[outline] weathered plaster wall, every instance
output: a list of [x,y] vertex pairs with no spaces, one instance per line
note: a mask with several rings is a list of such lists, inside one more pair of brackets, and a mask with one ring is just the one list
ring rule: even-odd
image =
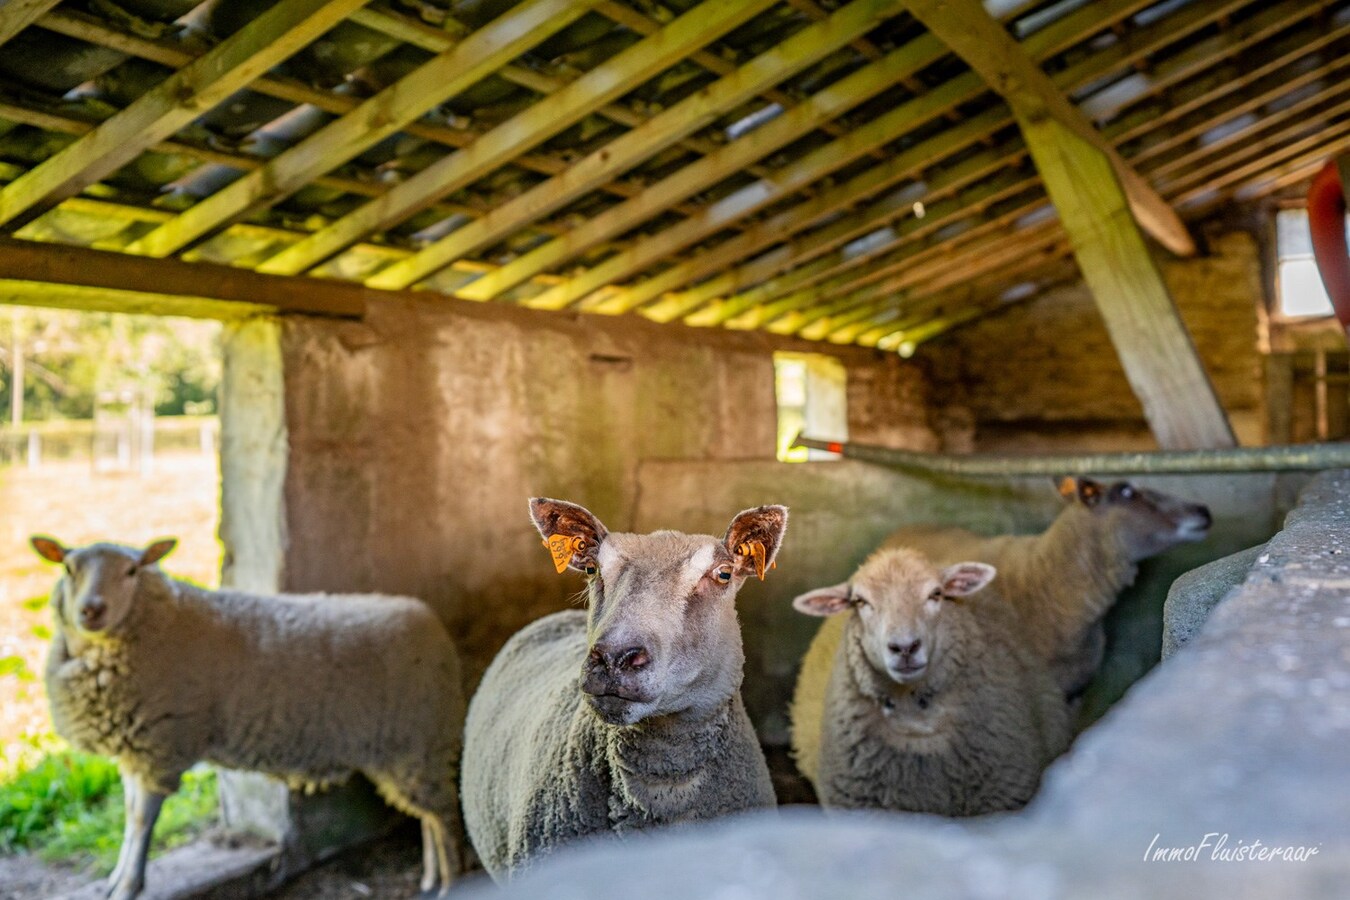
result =
[[[1080,283],[1009,308],[1004,314],[983,318],[922,350],[920,356],[942,357],[954,370],[947,395],[967,404],[974,419],[976,449],[1030,451],[1072,448],[1090,450],[1150,449],[1155,445],[1087,287]],[[1258,350],[1258,308],[1264,295],[1259,243],[1245,231],[1210,236],[1207,256],[1163,263],[1163,273],[1209,374],[1242,444],[1262,442],[1262,357]]]
[[[773,458],[777,422],[772,353],[787,346],[764,336],[660,327],[639,320],[539,315],[511,309],[428,303],[374,303],[363,323],[294,318],[282,321],[280,343],[289,449],[285,479],[285,553],[282,586],[291,590],[377,590],[425,598],[443,615],[464,652],[471,685],[505,639],[527,622],[570,603],[581,584],[576,577],[555,575],[528,519],[525,500],[530,495],[556,496],[585,504],[615,530],[631,529],[639,499],[639,464],[654,459],[717,461]],[[849,372],[850,430],[863,435],[885,431],[904,446],[939,447],[925,407],[927,386],[920,368],[880,354],[842,350]],[[722,490],[715,468],[693,490],[715,496]]]

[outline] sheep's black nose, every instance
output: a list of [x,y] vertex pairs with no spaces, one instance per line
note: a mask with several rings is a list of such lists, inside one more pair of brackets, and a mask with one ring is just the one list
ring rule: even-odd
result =
[[106,605],[102,600],[93,599],[85,602],[80,608],[80,617],[85,624],[97,622],[103,615],[106,609]]
[[1213,521],[1211,513],[1207,506],[1200,505],[1196,509],[1197,515],[1203,520],[1205,527],[1211,526]]
[[921,639],[916,639],[908,644],[903,644],[894,640],[889,642],[887,646],[888,650],[893,653],[907,655],[912,655],[918,652],[922,645]]
[[648,665],[651,661],[649,652],[644,647],[638,646],[630,647],[620,650],[613,650],[601,645],[597,645],[589,652],[589,659],[592,665],[599,665],[611,672],[636,671]]

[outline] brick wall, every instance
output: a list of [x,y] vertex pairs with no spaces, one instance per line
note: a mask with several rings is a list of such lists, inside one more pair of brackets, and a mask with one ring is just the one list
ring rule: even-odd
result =
[[[952,372],[938,393],[968,406],[975,425],[975,447],[980,450],[1095,449],[1135,449],[1155,446],[1087,287],[1080,282],[980,320],[926,349],[929,355],[942,357]],[[1210,237],[1207,256],[1164,262],[1163,273],[1221,400],[1244,444],[1261,441],[1262,403],[1262,360],[1258,348],[1258,309],[1264,291],[1258,243],[1246,232],[1231,232]]]

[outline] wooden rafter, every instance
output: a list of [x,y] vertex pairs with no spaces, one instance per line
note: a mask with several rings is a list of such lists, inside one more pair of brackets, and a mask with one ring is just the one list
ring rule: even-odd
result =
[[142,150],[154,145],[306,45],[363,4],[366,0],[281,0],[210,51],[167,78],[97,128],[0,190],[0,224],[26,221],[45,208],[75,194],[134,159]]
[[[725,291],[748,288],[766,268],[760,260],[727,272],[727,266],[814,222],[816,209],[836,204],[848,205],[920,172],[924,165],[904,166],[912,158],[923,165],[953,154],[1011,124],[1013,118],[1003,110],[990,110],[911,148],[844,186],[829,189],[733,241],[665,270],[659,276],[607,298],[599,308],[606,312],[621,312],[640,307],[653,298],[711,272],[722,272],[717,285],[701,285],[687,296],[672,297],[649,314],[659,321],[690,314]],[[1113,67],[1129,64],[1191,29],[1197,29],[1240,2],[1194,12],[1188,10],[1184,20],[1152,28],[1115,53],[1097,54],[1057,75],[1054,83],[1070,90],[1100,78]],[[903,211],[900,206],[875,205],[834,228],[836,235],[810,240],[769,269],[766,277],[810,261],[817,254],[886,225]],[[1097,5],[1086,7],[1029,37],[1022,47],[1035,58],[1042,58],[1101,26],[1101,17],[1126,16],[1142,4],[1122,5],[1105,12]],[[1018,163],[1024,152],[1020,144],[1000,157],[986,153],[991,173]],[[926,206],[943,197],[941,183],[950,179],[945,170],[929,180],[929,192],[920,198]],[[1170,72],[1160,73],[1153,88],[1160,89],[1177,77]],[[971,88],[984,83],[972,74]]]
[[[892,245],[879,244],[868,253],[852,256],[836,253],[832,263],[810,264],[820,250],[833,241],[810,238],[798,245],[803,251],[801,256],[794,254],[773,266],[757,266],[755,262],[726,273],[717,280],[731,285],[742,293],[721,300],[725,290],[716,285],[701,286],[685,295],[676,295],[658,315],[677,314],[687,316],[691,324],[710,325],[729,320],[756,305],[795,291],[801,291],[830,273],[834,265],[856,267],[902,241],[906,234],[920,229],[912,223],[901,229]],[[1268,12],[1280,16],[1274,19],[1263,12],[1263,30],[1277,30],[1308,14],[1292,3]],[[849,220],[856,228],[835,228],[840,236],[856,237],[888,224],[867,211]],[[949,154],[954,147],[948,131],[910,149],[936,159]],[[1106,133],[1114,143],[1138,138],[1144,131],[1137,127],[1112,126]],[[1062,73],[1056,83],[1072,86],[1102,75],[1101,70]],[[1174,41],[1177,33],[1160,29],[1156,38],[1135,42],[1135,49],[1146,53],[1158,43]],[[1154,91],[1176,82],[1180,74],[1168,66],[1153,73]],[[1214,86],[1196,98],[1192,108],[1212,101],[1231,92],[1227,83]],[[1019,140],[1015,153],[1003,155],[1009,165],[1014,164],[1025,150]],[[942,196],[940,187],[920,197],[927,206]],[[949,169],[931,179],[930,188],[953,177]],[[987,192],[976,191],[973,195],[979,205],[987,202]],[[1198,28],[1205,20],[1192,18],[1183,25]],[[978,205],[966,209],[968,215],[979,213]],[[996,119],[999,126],[1010,122],[1010,117]],[[1170,21],[1158,24],[1176,28],[1177,23]],[[1211,14],[1222,12],[1224,7],[1206,10]],[[784,270],[789,273],[781,278],[773,277]],[[1309,48],[1315,51],[1318,41],[1312,41]],[[710,303],[714,305],[703,311],[700,307]],[[942,205],[932,211],[947,211]]]
[[[893,85],[903,74],[917,72],[933,62],[941,52],[935,42],[923,37],[842,78],[793,109],[728,144],[722,151],[691,164],[646,189],[641,195],[601,213],[568,233],[503,266],[498,272],[465,286],[457,293],[470,299],[491,300],[533,275],[556,266],[611,237],[617,236],[666,210],[672,204],[729,177],[745,165],[811,132],[822,122],[829,121]],[[566,297],[531,298],[526,304],[539,308],[560,308],[586,295],[571,288]],[[961,92],[945,86],[912,102],[927,102],[928,97],[937,97],[943,104],[954,105]],[[712,205],[729,211],[749,195],[739,192]],[[900,132],[890,127],[864,148],[867,152]],[[860,128],[826,146],[861,143],[856,136]],[[672,228],[693,231],[699,226],[682,223]],[[870,140],[881,130],[868,124]],[[768,187],[767,179],[756,183]]]
[[61,0],[11,0],[0,7],[0,46],[5,43],[57,5]]
[[260,270],[283,274],[298,273],[331,256],[362,237],[385,228],[426,208],[432,203],[501,166],[514,155],[545,140],[684,57],[687,53],[741,24],[770,4],[773,0],[742,0],[713,4],[712,10],[697,7],[547,98],[536,103],[457,153],[441,158],[385,194],[378,201],[362,206],[263,264]]
[[1107,156],[1124,188],[1134,214],[1144,228],[1172,252],[1185,256],[1195,255],[1196,247],[1183,222],[1157,192],[1125,161],[1080,110],[1076,108],[997,21],[988,15],[977,0],[906,0],[909,10],[1005,98],[1022,120],[1052,119]]
[[527,0],[360,104],[356,109],[332,122],[252,172],[221,189],[130,245],[127,252],[163,257],[251,213],[282,200],[317,177],[332,170],[405,127],[420,116],[485,77],[521,53],[582,16],[596,0]]
[[899,0],[855,0],[826,21],[810,26],[694,95],[679,102],[640,127],[612,141],[575,163],[561,176],[540,184],[504,205],[493,215],[460,229],[431,244],[404,263],[392,266],[367,280],[369,285],[385,288],[409,287],[450,263],[507,236],[522,225],[558,209],[592,189],[596,182],[647,159],[680,137],[710,123],[723,112],[814,63],[858,34],[863,33],[899,10]]

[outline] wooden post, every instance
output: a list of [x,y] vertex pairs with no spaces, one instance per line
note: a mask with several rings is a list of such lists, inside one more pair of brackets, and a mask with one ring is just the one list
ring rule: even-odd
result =
[[1129,202],[1108,156],[1051,117],[1034,118],[1018,114],[1020,127],[1074,250],[1075,256],[1155,437],[1163,449],[1203,449],[1235,446],[1236,442],[1227,419],[1136,222],[1131,215]]

